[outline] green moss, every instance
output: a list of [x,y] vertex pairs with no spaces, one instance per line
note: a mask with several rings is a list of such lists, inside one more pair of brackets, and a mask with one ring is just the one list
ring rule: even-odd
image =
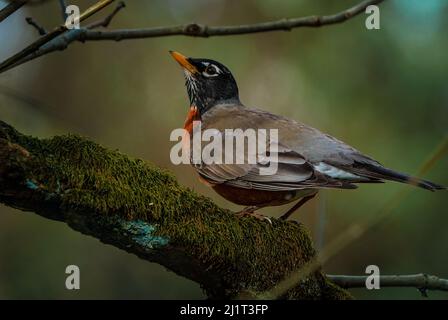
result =
[[[301,267],[315,255],[308,233],[301,224],[274,220],[272,224],[249,218],[238,219],[233,213],[218,207],[210,200],[178,184],[174,176],[168,172],[144,161],[130,158],[120,152],[108,150],[97,144],[79,136],[69,135],[40,140],[22,135],[4,125],[0,129],[0,136],[20,145],[30,152],[32,161],[25,169],[27,185],[45,198],[57,203],[62,212],[74,212],[80,215],[93,215],[113,219],[114,230],[127,231],[135,243],[150,249],[168,246],[182,248],[188,256],[198,259],[208,273],[220,274],[220,281],[225,289],[225,296],[237,296],[241,290],[260,292],[269,289],[291,272]],[[327,282],[317,271],[300,285],[287,294],[284,298],[339,298],[340,290]]]

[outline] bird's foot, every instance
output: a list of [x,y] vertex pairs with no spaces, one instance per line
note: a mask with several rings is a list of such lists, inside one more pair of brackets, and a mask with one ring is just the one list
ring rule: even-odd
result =
[[255,206],[250,206],[252,207],[247,207],[245,208],[241,211],[236,213],[237,217],[241,218],[244,217],[248,216],[253,217],[257,219],[262,221],[267,220],[271,225],[272,223],[272,222],[270,218],[263,215],[255,212],[259,208]]

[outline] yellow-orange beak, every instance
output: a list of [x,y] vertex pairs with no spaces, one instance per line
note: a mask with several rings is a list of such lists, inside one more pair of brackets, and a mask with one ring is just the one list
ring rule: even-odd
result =
[[197,68],[188,61],[188,58],[181,54],[177,52],[173,51],[169,51],[173,58],[185,69],[194,74],[198,73],[198,72]]

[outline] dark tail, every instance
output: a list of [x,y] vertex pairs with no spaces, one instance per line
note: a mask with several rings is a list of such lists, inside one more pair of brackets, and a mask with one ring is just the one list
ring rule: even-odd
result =
[[371,165],[366,167],[365,167],[368,171],[373,173],[375,177],[386,180],[390,180],[408,184],[420,187],[424,189],[431,190],[429,191],[443,190],[447,189],[447,187],[425,180],[417,178],[385,168],[385,167]]

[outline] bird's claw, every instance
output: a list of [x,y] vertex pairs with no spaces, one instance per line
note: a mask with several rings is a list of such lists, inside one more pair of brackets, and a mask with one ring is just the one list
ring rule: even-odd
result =
[[267,220],[272,226],[272,222],[270,218],[265,216],[261,214],[259,214],[250,209],[246,209],[236,213],[237,217],[241,218],[246,216],[250,216],[262,221]]

